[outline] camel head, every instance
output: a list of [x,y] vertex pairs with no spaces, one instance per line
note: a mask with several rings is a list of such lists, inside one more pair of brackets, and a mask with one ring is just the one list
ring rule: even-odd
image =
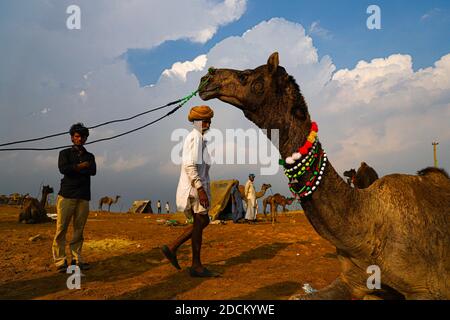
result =
[[352,169],[346,171],[345,170],[343,174],[346,178],[347,177],[351,179],[356,175],[356,170],[352,168]]
[[[243,111],[245,116],[260,128],[265,129],[280,129],[280,152],[285,153],[293,152],[291,145],[302,145],[302,139],[306,139],[310,127],[310,119],[306,104],[298,86],[293,77],[289,75],[283,67],[279,65],[279,56],[276,51],[268,59],[267,64],[251,69],[246,70],[220,69],[210,68],[207,75],[203,76],[201,81],[207,81],[206,85],[200,88],[199,94],[202,100],[218,99],[230,104]],[[293,137],[296,143],[285,141]]]
[[116,195],[115,199],[116,201],[117,202],[121,196],[120,195]]
[[46,194],[52,194],[54,192],[53,188],[48,185],[44,186],[43,185],[43,189],[42,192]]
[[271,184],[263,184],[261,188],[262,189],[266,190],[270,188],[271,188]]

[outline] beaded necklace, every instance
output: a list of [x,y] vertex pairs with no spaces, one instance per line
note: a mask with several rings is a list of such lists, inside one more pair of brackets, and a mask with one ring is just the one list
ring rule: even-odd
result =
[[[320,142],[317,137],[318,127],[316,123],[312,122],[310,134],[309,134],[305,143],[298,150],[285,160],[280,159],[280,165],[284,166],[284,172],[289,180],[289,188],[293,195],[301,201],[308,197],[316,190],[320,183],[327,163],[327,155],[321,148]],[[300,178],[307,182],[301,183],[297,180]]]

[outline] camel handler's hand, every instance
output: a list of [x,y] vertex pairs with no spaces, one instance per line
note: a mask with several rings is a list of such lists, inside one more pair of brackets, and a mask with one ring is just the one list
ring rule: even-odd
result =
[[197,189],[199,197],[199,201],[202,206],[207,209],[209,208],[209,202],[208,197],[203,187],[201,187]]
[[79,171],[84,169],[88,169],[90,165],[90,162],[89,161],[85,161],[83,162],[78,164],[77,167],[77,168]]

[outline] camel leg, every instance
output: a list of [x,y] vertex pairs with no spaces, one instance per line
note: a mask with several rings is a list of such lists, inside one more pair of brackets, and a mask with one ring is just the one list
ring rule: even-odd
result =
[[309,294],[301,293],[303,294],[297,294],[290,297],[289,300],[349,300],[352,296],[351,291],[347,284],[342,281],[341,277],[338,277],[334,282],[327,287],[323,289],[313,293]]
[[370,299],[370,297],[375,297],[377,293],[382,293],[384,290],[371,290],[367,288],[367,280],[369,276],[365,271],[361,269],[352,262],[349,257],[342,255],[344,254],[337,249],[338,258],[341,265],[342,272],[334,282],[325,288],[311,294],[296,294],[289,299],[294,300],[347,300],[352,298],[362,299],[366,297]]

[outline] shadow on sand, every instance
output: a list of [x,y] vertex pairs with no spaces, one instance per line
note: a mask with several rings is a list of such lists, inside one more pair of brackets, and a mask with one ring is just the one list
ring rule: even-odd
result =
[[[118,296],[111,298],[116,300],[125,299],[129,299],[133,300],[142,299],[150,300],[167,299],[175,299],[178,295],[191,290],[209,278],[193,278],[189,276],[188,272],[185,270],[167,277],[162,281],[153,285],[141,288],[137,290]],[[280,251],[288,247],[291,243],[275,243],[261,246],[242,253],[238,256],[225,260],[225,265],[216,265],[212,264],[206,266],[214,270],[223,273],[227,267],[249,263],[255,260],[261,260],[272,259]],[[298,284],[296,284],[296,290],[298,290]]]
[[[147,252],[126,254],[121,256],[116,256],[93,263],[91,270],[85,272],[87,281],[95,281],[110,282],[132,277],[136,276],[161,265],[163,257],[159,248],[153,248]],[[0,285],[0,299],[29,299],[38,298],[49,294],[58,292],[62,290],[67,290],[66,282],[69,274],[55,274],[50,276],[33,279],[14,281]]]

